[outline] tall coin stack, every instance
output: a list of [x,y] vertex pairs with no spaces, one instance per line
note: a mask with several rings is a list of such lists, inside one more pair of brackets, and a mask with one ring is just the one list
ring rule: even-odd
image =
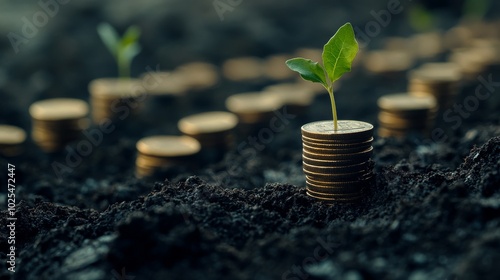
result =
[[137,142],[136,147],[138,152],[136,160],[136,177],[140,178],[145,177],[153,176],[157,171],[180,165],[181,166],[189,165],[192,161],[193,157],[199,152],[201,148],[200,144],[196,139],[186,136],[152,136],[141,139]]
[[141,80],[137,79],[98,79],[91,82],[89,86],[90,96],[91,94],[92,117],[95,124],[107,119],[114,119],[120,115],[124,115],[127,112],[137,113],[141,107],[141,100],[145,98],[145,89],[141,85]]
[[56,98],[35,102],[30,106],[29,111],[32,118],[32,137],[35,143],[45,152],[54,152],[62,148],[68,143],[80,138],[82,130],[88,128],[89,124],[87,117],[89,110],[87,103],[81,100],[65,98]]
[[243,93],[231,95],[227,98],[225,103],[228,110],[238,116],[239,122],[239,132],[244,135],[252,134],[254,132],[264,125],[267,125],[274,115],[276,110],[280,109],[283,105],[283,100],[279,96],[267,94],[263,94],[260,92],[250,92],[248,93]]
[[306,176],[306,187],[307,195],[322,201],[330,203],[343,202],[357,202],[363,198],[365,190],[373,183],[373,164],[371,158],[373,151],[373,125],[360,121],[342,120],[338,122],[338,127],[335,131],[333,121],[320,121],[307,124],[301,127],[303,146],[303,170]]
[[409,79],[409,85],[408,90],[411,95],[419,96],[428,95],[435,97],[441,110],[447,109],[452,104],[459,92],[459,83],[462,77],[460,72],[460,68],[454,63],[428,63],[423,65],[419,68],[410,72]]
[[382,96],[378,99],[379,113],[378,118],[380,126],[378,130],[378,135],[381,137],[395,137],[402,138],[411,133],[418,133],[423,135],[427,135],[434,124],[438,107],[435,98],[429,95],[417,96],[406,94],[394,94]]
[[207,112],[193,115],[182,118],[178,123],[178,127],[181,132],[186,135],[194,138],[200,142],[202,148],[214,148],[224,150],[229,149],[232,145],[234,141],[234,130],[238,123],[238,117],[234,114],[227,112],[215,111],[213,112]]

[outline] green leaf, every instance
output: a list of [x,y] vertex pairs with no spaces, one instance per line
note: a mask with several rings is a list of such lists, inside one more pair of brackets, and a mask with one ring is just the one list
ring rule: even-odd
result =
[[475,19],[479,20],[484,18],[488,11],[490,6],[490,0],[465,0],[464,3],[463,8],[463,12],[466,18]]
[[355,38],[354,31],[350,23],[347,23],[339,28],[339,29],[324,46],[322,57],[324,67],[331,83],[337,80],[345,73],[351,71],[351,65],[358,51],[358,44]]
[[126,31],[122,38],[120,42],[120,47],[124,48],[132,44],[136,43],[139,39],[141,33],[140,29],[136,26],[130,26]]
[[115,29],[109,24],[107,23],[102,23],[98,25],[97,30],[99,35],[101,39],[112,55],[116,57],[118,53],[119,36]]
[[135,43],[127,46],[123,49],[122,48],[121,54],[122,56],[127,62],[131,63],[132,59],[137,55],[140,53],[141,49],[140,45],[139,45]]
[[320,64],[309,59],[299,58],[292,58],[294,59],[286,60],[286,64],[290,69],[299,73],[303,79],[313,82],[320,83],[326,87],[327,85],[326,81],[325,72],[323,68]]
[[409,11],[408,19],[411,27],[415,30],[419,32],[424,32],[432,30],[434,25],[434,19],[431,12],[429,11],[423,6],[417,3],[414,3]]

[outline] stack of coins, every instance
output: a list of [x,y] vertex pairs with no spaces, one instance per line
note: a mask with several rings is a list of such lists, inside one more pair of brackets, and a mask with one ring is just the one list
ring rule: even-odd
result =
[[141,100],[145,97],[146,91],[139,79],[98,79],[91,82],[89,86],[90,95],[91,95],[92,116],[94,123],[99,123],[107,119],[115,119],[118,117],[122,118],[126,111],[135,114],[139,111],[141,105]]
[[389,51],[381,50],[368,52],[364,61],[364,65],[367,70],[375,74],[383,75],[389,78],[398,78],[414,64],[414,57],[412,53],[406,50],[393,50]]
[[182,76],[185,82],[188,89],[193,90],[201,90],[213,87],[218,82],[219,78],[217,68],[213,65],[208,63],[200,62],[192,62],[180,66],[175,70],[176,74]]
[[395,137],[402,138],[406,136],[410,133],[418,133],[423,135],[427,135],[434,124],[437,112],[437,103],[434,97],[429,95],[419,96],[415,96],[407,94],[393,94],[380,97],[378,100],[378,104],[380,111],[378,117],[380,126],[378,130],[378,135],[382,137]]
[[461,79],[460,69],[455,63],[428,63],[423,65],[418,69],[412,71],[409,75],[409,86],[408,90],[411,95],[420,96],[431,95],[437,100],[439,107],[443,110],[448,108],[452,104],[459,92],[459,83]]
[[274,95],[278,98],[282,100],[282,102],[292,114],[300,114],[305,112],[310,106],[314,100],[315,94],[313,90],[299,83],[283,83],[269,86],[263,89],[263,94],[268,95]]
[[179,71],[174,71],[170,72],[150,72],[146,73],[141,76],[142,82],[146,90],[148,96],[157,97],[176,97],[186,95],[189,90],[189,77],[183,73]]
[[264,123],[272,118],[274,111],[280,109],[283,104],[281,98],[275,95],[262,94],[259,92],[250,92],[246,93],[242,93],[233,95],[226,99],[226,108],[231,112],[236,114],[239,118],[241,124],[256,125]]
[[22,153],[22,146],[26,139],[26,132],[21,128],[15,126],[5,125],[0,125],[0,154],[4,156],[11,157],[16,156]]
[[234,114],[227,112],[207,112],[189,116],[181,119],[178,123],[178,127],[181,132],[186,135],[194,138],[200,142],[202,148],[214,148],[227,149],[231,147],[234,141],[234,130],[238,123],[238,117]]
[[412,52],[417,58],[423,59],[427,59],[435,57],[440,54],[444,52],[444,44],[443,35],[439,32],[428,32],[424,33],[418,33],[409,38],[409,41]]
[[140,178],[152,176],[158,171],[179,165],[183,166],[191,164],[193,162],[193,158],[201,149],[200,143],[196,139],[186,136],[152,136],[141,139],[137,142],[136,147],[138,152],[136,160],[136,176]]
[[344,202],[358,202],[365,194],[365,189],[371,185],[373,180],[373,164],[370,159],[373,152],[372,142],[373,138],[373,128],[371,124],[359,121],[342,120],[338,122],[338,127],[335,131],[333,121],[322,121],[310,123],[302,126],[303,156],[303,170],[306,176],[306,190],[308,195],[315,198],[329,203]]
[[33,103],[29,109],[30,114],[32,118],[32,137],[35,143],[45,152],[54,152],[62,148],[68,143],[80,138],[82,130],[88,128],[89,124],[87,117],[89,110],[87,103],[81,100],[76,99],[58,98],[45,100]]
[[264,70],[264,66],[263,62],[260,58],[254,57],[242,57],[240,58],[235,58],[226,60],[223,64],[222,69],[223,75],[228,79],[232,81],[241,82],[253,82],[261,80],[263,78]]
[[286,60],[290,59],[291,55],[281,54],[276,54],[266,58],[265,63],[264,69],[266,77],[271,80],[280,81],[286,80],[296,77],[295,73],[286,66]]

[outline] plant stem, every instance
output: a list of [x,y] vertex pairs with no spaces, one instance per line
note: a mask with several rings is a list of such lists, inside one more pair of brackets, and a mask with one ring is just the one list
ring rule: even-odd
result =
[[328,90],[328,91],[331,101],[333,117],[334,127],[334,131],[337,131],[338,127],[337,120],[337,116],[336,105],[333,91],[330,87]]
[[126,59],[125,59],[119,54],[117,58],[118,66],[119,77],[125,79],[130,77],[130,68],[128,64]]

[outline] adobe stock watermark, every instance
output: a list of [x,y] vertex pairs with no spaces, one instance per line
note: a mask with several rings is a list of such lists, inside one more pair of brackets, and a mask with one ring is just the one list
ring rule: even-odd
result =
[[236,9],[235,8],[241,5],[244,0],[214,0],[212,4],[214,8],[214,9],[219,17],[220,21],[224,21],[224,14],[227,12],[232,12]]
[[[377,37],[382,31],[384,27],[385,28],[389,25],[392,20],[394,15],[400,14],[404,9],[404,7],[400,0],[389,0],[387,3],[386,9],[382,9],[377,12],[375,10],[371,10],[370,13],[374,19],[374,20],[369,21],[364,25],[364,29],[357,26],[354,27],[356,38],[360,46],[363,48],[367,47],[373,38]],[[407,0],[410,2],[413,0]]]
[[40,9],[33,14],[30,19],[25,16],[21,18],[23,25],[20,33],[10,32],[6,35],[13,49],[16,54],[20,51],[20,45],[26,44],[38,34],[40,29],[46,26],[52,18],[53,18],[59,13],[61,6],[68,4],[72,0],[39,0],[37,3]]
[[[273,112],[274,116],[268,122],[266,127],[259,129],[257,133],[249,136],[238,144],[236,148],[239,155],[245,157],[248,161],[258,156],[258,153],[262,152],[266,147],[268,145],[274,141],[276,134],[283,132],[290,123],[290,121],[296,118],[297,116],[287,112],[287,106],[283,106],[282,108]],[[231,177],[237,177],[246,171],[240,166],[236,164],[232,165],[226,170],[218,174],[227,180]],[[210,174],[212,180],[218,181],[214,173]],[[219,183],[224,184],[224,181]]]
[[66,146],[66,154],[64,162],[54,161],[51,165],[54,172],[58,179],[61,180],[65,174],[70,173],[82,163],[84,159],[92,154],[95,148],[101,145],[105,136],[115,131],[116,127],[113,121],[123,121],[129,117],[134,109],[139,107],[141,103],[145,102],[148,97],[147,92],[159,86],[162,82],[155,73],[161,72],[158,64],[155,70],[149,66],[146,67],[146,73],[143,78],[141,84],[133,88],[133,94],[129,97],[111,102],[111,111],[116,114],[116,119],[104,119],[95,127],[82,131],[83,136],[81,140],[76,143],[75,148],[71,146]]
[[[457,102],[451,107],[445,111],[444,111],[442,116],[445,124],[454,130],[458,129],[462,125],[463,121],[470,117],[475,112],[479,109],[480,103],[488,99],[496,92],[496,88],[500,87],[500,81],[497,82],[493,81],[493,75],[490,73],[486,79],[481,75],[476,79],[479,83],[476,87],[473,94],[466,96],[461,102]],[[437,143],[442,143],[448,141],[448,136],[443,128],[437,127],[431,131],[431,140]]]
[[290,269],[283,273],[281,279],[284,280],[299,280],[308,279],[310,275],[309,276],[305,270],[306,267],[311,266],[317,265],[321,262],[325,260],[334,253],[336,249],[341,245],[334,241],[331,236],[327,236],[326,242],[323,238],[319,237],[316,240],[318,243],[313,252],[313,255],[305,258],[302,261],[299,265],[293,264]]

